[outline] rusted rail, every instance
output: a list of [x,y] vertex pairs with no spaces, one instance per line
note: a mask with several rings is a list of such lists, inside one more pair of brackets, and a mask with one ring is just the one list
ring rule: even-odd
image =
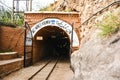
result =
[[55,64],[48,75],[45,80],[49,80],[48,79],[52,73],[56,66],[58,62],[59,58],[58,58],[56,62],[55,63]]
[[34,76],[35,76],[43,69],[52,61],[50,59],[46,64],[35,73],[27,80],[32,80]]
[[[35,73],[27,80],[32,80],[37,74],[38,76],[38,72],[39,73],[46,67],[51,63],[52,59],[51,59],[42,67]],[[57,59],[54,64],[54,65],[45,79],[45,80],[49,80],[48,79],[52,73],[56,66],[59,60],[59,58],[57,58]]]

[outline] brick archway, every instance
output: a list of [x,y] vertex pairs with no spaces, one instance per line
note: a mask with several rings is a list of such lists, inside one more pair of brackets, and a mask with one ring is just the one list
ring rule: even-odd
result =
[[[55,26],[62,29],[63,30],[68,34],[70,41],[71,43],[72,42],[72,47],[80,46],[79,45],[79,40],[77,35],[75,31],[73,29],[73,33],[72,30],[72,25],[71,25],[68,23],[62,20],[55,18],[47,18],[35,24],[31,29],[33,36],[34,38],[36,34],[40,29],[41,29],[47,26]],[[28,31],[27,37],[31,37],[31,33],[29,32]],[[29,40],[27,41],[28,45],[31,45],[32,42]],[[71,41],[72,37],[73,37],[73,40]],[[72,36],[73,34],[74,36]]]
[[[48,52],[52,50],[54,51],[54,49],[52,49],[57,47],[57,45],[60,46],[62,45],[64,48],[61,48],[59,47],[58,51],[64,52],[64,50],[68,55],[69,53],[70,47],[72,36],[71,37],[72,33],[72,26],[74,30],[73,31],[73,42],[72,47],[71,45],[72,50],[78,49],[79,48],[80,40],[80,32],[77,28],[79,27],[80,23],[80,21],[79,14],[75,12],[26,12],[25,15],[25,20],[29,25],[31,29],[34,39],[33,44],[33,62],[37,62],[38,61],[45,55],[44,53],[48,54],[48,53],[44,52],[48,50],[49,50]],[[27,42],[27,45],[31,45],[31,41],[29,39]],[[28,31],[27,37],[31,37],[29,32]],[[64,46],[64,42],[66,43],[69,44],[65,47]],[[61,36],[59,38],[53,39],[54,38],[57,36]],[[54,32],[54,35],[50,35],[53,34],[51,31],[55,31]],[[54,45],[51,44],[51,42],[54,42]],[[66,38],[65,41],[64,41],[63,37]],[[49,30],[49,32],[46,31]],[[53,55],[51,54],[49,54],[49,55]],[[67,48],[68,45],[68,50]],[[60,45],[59,43],[60,41]],[[65,50],[63,49],[65,48]],[[65,34],[62,34],[63,33]],[[45,47],[45,50],[44,49]]]

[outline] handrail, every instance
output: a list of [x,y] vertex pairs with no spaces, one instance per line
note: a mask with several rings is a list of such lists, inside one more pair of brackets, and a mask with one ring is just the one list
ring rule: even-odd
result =
[[84,25],[86,23],[93,17],[102,11],[110,7],[111,6],[115,5],[116,4],[120,3],[120,0],[116,1],[115,1],[110,4],[102,9],[98,11],[92,15],[86,20],[81,24],[79,28],[78,26],[79,29],[81,26],[82,25]]

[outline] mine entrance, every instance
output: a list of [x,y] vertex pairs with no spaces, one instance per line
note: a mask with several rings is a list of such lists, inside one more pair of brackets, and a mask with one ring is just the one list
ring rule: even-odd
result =
[[64,56],[64,58],[69,59],[70,49],[70,40],[68,34],[62,29],[58,27],[54,26],[48,26],[44,27],[37,32],[34,38],[34,47],[35,45],[34,50],[35,54],[36,52],[36,58],[37,56],[38,60],[46,58],[50,57],[49,58],[61,56]]

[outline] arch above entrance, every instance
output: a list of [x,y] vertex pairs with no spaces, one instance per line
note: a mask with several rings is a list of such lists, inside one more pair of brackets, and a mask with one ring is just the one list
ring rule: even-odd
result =
[[[68,23],[60,19],[54,18],[47,18],[37,23],[31,28],[32,36],[34,37],[39,30],[47,26],[55,26],[62,29],[63,30],[67,33],[69,37],[71,42],[72,42],[72,47],[80,46],[79,45],[79,40],[77,35],[75,31],[73,30],[72,32],[72,25],[71,25]],[[26,44],[27,45],[32,45],[32,43],[31,39],[27,39]],[[27,37],[32,38],[31,35],[30,31],[29,33],[28,31]]]

